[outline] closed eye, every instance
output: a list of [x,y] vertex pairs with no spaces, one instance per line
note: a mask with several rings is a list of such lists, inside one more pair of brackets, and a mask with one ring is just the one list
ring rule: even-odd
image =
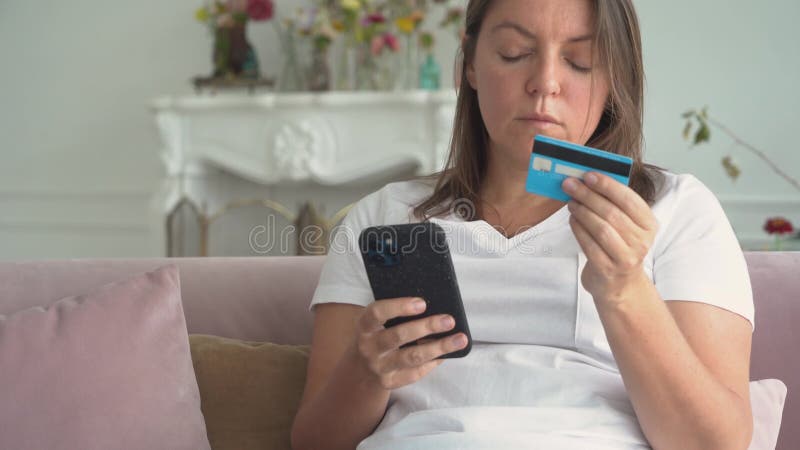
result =
[[501,54],[499,54],[502,60],[509,63],[519,61],[531,54],[529,53],[524,53],[526,54],[522,54],[513,56],[508,56]]
[[[504,62],[511,63],[517,62],[531,55],[533,53],[525,53],[518,55],[512,56],[508,56],[501,53],[499,55]],[[566,61],[570,67],[580,73],[587,73],[591,72],[592,68],[579,65],[568,59]]]
[[569,60],[567,60],[568,64],[575,70],[578,72],[583,73],[587,73],[591,72],[592,68],[590,67],[584,67],[577,64]]

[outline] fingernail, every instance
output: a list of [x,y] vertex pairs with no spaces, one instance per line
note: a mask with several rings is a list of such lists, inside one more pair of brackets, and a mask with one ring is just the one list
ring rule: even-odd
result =
[[460,334],[456,336],[452,339],[452,341],[453,345],[457,347],[461,347],[465,345],[467,342],[466,336]]
[[424,311],[426,308],[426,303],[423,299],[418,299],[413,302],[412,306],[415,311],[420,312]]
[[454,321],[452,317],[446,316],[448,317],[443,317],[441,320],[441,324],[444,328],[448,329],[454,326]]
[[596,183],[598,179],[596,175],[594,173],[590,173],[585,176],[585,180],[587,184],[592,185]]
[[576,182],[573,178],[568,178],[564,181],[563,185],[564,189],[569,192],[573,192],[576,188]]

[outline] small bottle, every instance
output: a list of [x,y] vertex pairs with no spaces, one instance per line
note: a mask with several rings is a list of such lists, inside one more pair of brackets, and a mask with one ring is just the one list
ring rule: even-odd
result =
[[426,90],[436,90],[440,89],[440,78],[441,70],[432,53],[429,53],[420,68],[419,83],[420,88]]

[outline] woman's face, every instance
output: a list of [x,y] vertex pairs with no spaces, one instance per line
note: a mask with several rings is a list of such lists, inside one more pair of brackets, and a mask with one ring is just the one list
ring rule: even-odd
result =
[[609,82],[592,51],[593,9],[591,0],[502,0],[493,2],[481,26],[473,61],[467,68],[467,77],[471,86],[477,91],[481,113],[490,137],[492,150],[527,164],[534,137],[539,134],[580,144],[586,144],[599,123],[609,91]]

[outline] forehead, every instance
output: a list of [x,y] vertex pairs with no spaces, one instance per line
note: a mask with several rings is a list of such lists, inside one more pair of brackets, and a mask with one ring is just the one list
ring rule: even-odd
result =
[[492,34],[516,33],[515,28],[520,27],[541,39],[554,39],[566,41],[572,38],[593,34],[594,28],[594,0],[494,0],[488,10],[482,25],[482,30]]

